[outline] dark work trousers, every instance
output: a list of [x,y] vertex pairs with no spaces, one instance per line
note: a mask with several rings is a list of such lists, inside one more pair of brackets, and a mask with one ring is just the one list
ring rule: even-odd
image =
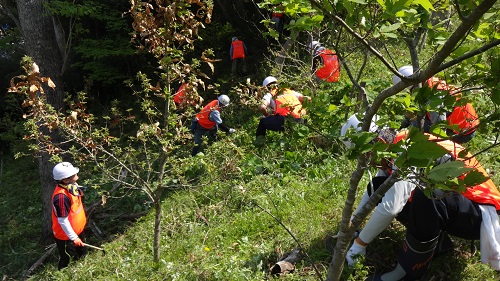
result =
[[217,132],[218,130],[218,126],[216,125],[210,129],[203,128],[196,120],[195,125],[193,122],[194,130],[194,139],[195,145],[193,148],[191,155],[194,156],[200,151],[203,140],[202,139],[203,136],[206,135],[208,136],[210,142],[211,142],[215,141]]
[[420,241],[428,241],[439,236],[441,229],[454,236],[470,240],[478,240],[480,237],[480,227],[482,220],[481,212],[477,203],[470,200],[456,192],[450,192],[439,199],[431,200],[420,189],[416,188],[411,199],[411,203],[408,226],[408,232],[416,239]]
[[265,136],[266,134],[266,130],[279,131],[284,131],[284,118],[286,117],[279,115],[270,115],[268,116],[260,119],[256,133],[256,136]]
[[[55,238],[60,258],[58,264],[58,270],[60,270],[67,267],[71,260],[76,260],[82,257],[86,254],[86,247],[75,247],[73,241],[69,240],[60,240]],[[84,242],[84,236],[83,231],[78,237]]]
[[[284,129],[285,117],[280,115],[270,115],[268,116],[260,119],[258,127],[256,132],[256,136],[265,136],[266,134],[266,130],[279,131],[284,131]],[[302,122],[306,123],[305,122],[302,118],[295,118],[294,120],[299,123]]]
[[238,66],[239,64],[242,65],[242,71],[245,75],[247,71],[247,68],[245,58],[237,58],[232,60],[232,65],[231,69],[232,75],[236,75],[238,71]]

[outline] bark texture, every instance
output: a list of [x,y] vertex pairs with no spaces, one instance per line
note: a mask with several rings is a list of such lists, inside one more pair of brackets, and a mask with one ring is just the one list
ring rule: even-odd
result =
[[[53,24],[50,16],[43,6],[46,0],[16,0],[19,17],[19,21],[24,41],[24,48],[26,55],[30,56],[38,65],[42,77],[50,77],[56,85],[56,89],[44,88],[48,103],[52,105],[57,111],[63,109],[62,68],[62,58],[56,40]],[[54,187],[54,182],[52,178],[52,170],[54,165],[49,162],[50,156],[45,153],[41,153],[39,160],[39,169],[43,208],[42,212],[43,216],[42,239],[46,241],[52,240],[51,219],[51,197]],[[61,140],[57,132],[49,132],[50,136],[55,140]],[[45,130],[43,127],[39,130]]]

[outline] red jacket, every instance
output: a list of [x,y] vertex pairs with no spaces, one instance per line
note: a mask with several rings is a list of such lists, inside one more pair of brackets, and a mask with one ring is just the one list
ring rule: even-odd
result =
[[321,56],[323,62],[323,66],[316,71],[315,73],[317,77],[328,82],[338,82],[340,74],[340,66],[338,60],[338,58],[336,54],[330,50],[326,49],[319,51],[318,55]]
[[[57,185],[52,196],[52,203],[56,194],[63,194],[67,196],[70,200],[71,204],[70,211],[68,215],[68,219],[73,229],[78,236],[84,229],[87,221],[81,196],[76,196],[70,193],[68,190]],[[53,233],[56,238],[60,240],[69,240],[69,238],[63,230],[58,221],[54,208],[52,210],[52,227]]]
[[232,42],[232,59],[245,58],[245,50],[243,41],[242,41],[238,39]]
[[210,113],[214,110],[219,110],[218,101],[219,100],[213,100],[204,107],[196,116],[197,119],[199,124],[204,128],[209,129],[213,128],[216,124],[216,122],[210,120],[209,117]]
[[[466,103],[465,105],[459,106],[454,107],[453,111],[447,116],[447,120],[449,125],[458,125],[460,131],[454,131],[455,134],[462,133],[466,135],[473,133],[476,129],[479,124],[479,119],[477,114],[474,108],[471,103]],[[448,91],[452,95],[453,95],[451,87],[448,86],[445,81],[439,79],[435,77],[432,77],[426,81],[428,86],[431,88],[435,87],[439,90],[444,91]],[[460,99],[457,95],[457,101]]]

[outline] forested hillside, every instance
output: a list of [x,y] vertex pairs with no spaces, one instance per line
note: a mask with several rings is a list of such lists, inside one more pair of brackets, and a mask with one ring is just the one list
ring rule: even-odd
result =
[[[498,152],[500,89],[500,5],[496,0],[472,1],[441,1],[427,0],[327,1],[305,0],[130,1],[4,0],[0,2],[0,85],[3,89],[0,93],[0,225],[0,271],[3,280],[263,280],[278,277],[285,280],[360,280],[395,269],[403,241],[407,241],[407,226],[395,219],[366,248],[366,254],[352,267],[343,261],[354,240],[387,190],[395,183],[417,179],[415,189],[438,201],[442,192],[460,194],[491,179],[500,185]],[[77,165],[87,218],[85,230],[88,254],[60,271],[52,230],[52,195],[55,185],[51,169],[62,160]],[[454,248],[444,253],[437,250],[422,280],[499,280],[500,273],[481,261],[480,240],[451,236]],[[204,106],[215,101],[222,120],[215,141],[204,135],[198,154],[191,128],[193,117],[202,118]],[[479,117],[467,131],[446,119],[457,107],[472,104]],[[391,173],[356,215],[352,214],[377,171],[390,167]],[[441,163],[445,153],[438,145],[440,141],[454,141],[469,134],[474,132],[451,163]],[[401,132],[406,117],[412,126],[402,142],[376,142],[388,128]],[[282,131],[269,127],[265,136],[258,134],[263,122],[281,114],[279,109],[289,107]],[[237,39],[245,43],[245,67],[232,68]],[[341,128],[354,113],[361,123],[341,134]],[[262,99],[269,92],[276,105],[271,113]],[[477,157],[485,171],[462,164]],[[187,89],[181,104],[173,97],[183,85]],[[340,71],[338,78],[321,76],[329,68]],[[280,100],[281,95],[292,92],[298,103]],[[430,125],[432,113],[444,117]],[[228,106],[221,106],[223,94],[230,100]],[[433,78],[447,83],[429,85]],[[412,71],[405,73],[401,66],[411,66]],[[390,158],[392,165],[379,164]]]

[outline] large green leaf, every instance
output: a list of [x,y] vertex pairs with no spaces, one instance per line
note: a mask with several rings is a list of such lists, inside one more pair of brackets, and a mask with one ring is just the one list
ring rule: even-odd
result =
[[453,179],[459,176],[472,170],[471,168],[467,168],[462,161],[452,161],[433,167],[430,171],[428,175],[428,179],[438,182],[443,182],[447,180]]
[[444,148],[436,143],[431,141],[423,141],[425,142],[420,142],[412,143],[410,147],[408,149],[408,155],[410,158],[421,159],[436,159],[449,152]]
[[489,178],[482,173],[476,170],[469,173],[468,173],[464,179],[465,185],[468,186],[475,186],[480,184],[488,180]]

